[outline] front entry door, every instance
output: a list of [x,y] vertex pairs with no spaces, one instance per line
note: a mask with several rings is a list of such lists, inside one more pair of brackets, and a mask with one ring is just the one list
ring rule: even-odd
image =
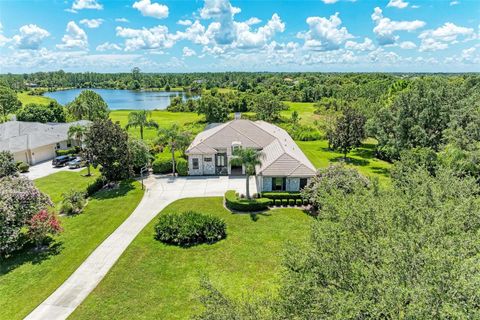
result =
[[227,158],[227,157],[226,153],[219,153],[215,155],[216,174],[219,175],[228,175]]

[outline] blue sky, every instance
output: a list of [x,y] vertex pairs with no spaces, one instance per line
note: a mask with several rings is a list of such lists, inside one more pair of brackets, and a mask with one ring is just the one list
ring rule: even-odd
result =
[[85,0],[31,1],[0,0],[0,72],[16,73],[59,70],[76,71],[118,72],[131,70],[136,65],[146,72],[243,71],[336,71],[453,72],[480,71],[480,0],[450,0],[446,1],[402,0],[369,1],[365,0],[252,0],[248,1],[210,0],[133,0],[129,1]]

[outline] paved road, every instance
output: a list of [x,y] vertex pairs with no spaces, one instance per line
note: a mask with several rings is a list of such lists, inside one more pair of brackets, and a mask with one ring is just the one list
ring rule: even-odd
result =
[[[145,181],[146,191],[140,203],[130,216],[102,243],[96,249],[65,282],[30,314],[24,319],[47,320],[65,319],[70,315],[99,283],[137,235],[161,210],[174,201],[182,198],[210,196],[222,196],[226,190],[236,190],[241,193],[245,193],[245,178],[213,177],[186,177],[172,178],[151,176]],[[252,193],[256,192],[256,187],[252,177],[250,183],[250,189]]]
[[79,171],[83,169],[84,168],[76,169],[70,169],[67,167],[61,167],[57,168],[52,166],[51,161],[47,161],[32,166],[29,168],[29,172],[21,174],[32,180],[44,177],[57,172],[64,171]]

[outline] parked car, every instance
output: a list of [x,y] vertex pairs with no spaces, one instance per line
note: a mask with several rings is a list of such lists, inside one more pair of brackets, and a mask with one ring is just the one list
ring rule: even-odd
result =
[[52,161],[52,165],[55,167],[59,167],[64,166],[68,164],[68,162],[69,162],[76,158],[71,156],[65,155],[63,156],[59,156],[55,157]]
[[70,169],[74,169],[84,167],[86,165],[86,161],[79,157],[78,157],[68,162],[68,166]]

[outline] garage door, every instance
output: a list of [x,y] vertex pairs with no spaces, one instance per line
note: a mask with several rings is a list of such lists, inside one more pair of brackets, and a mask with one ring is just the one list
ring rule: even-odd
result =
[[52,145],[48,145],[50,146],[46,146],[39,148],[33,149],[32,152],[32,164],[34,164],[45,161],[50,160],[54,158],[55,154],[54,146]]
[[16,152],[18,153],[14,153],[14,160],[17,161],[21,161],[27,163],[28,163],[27,154],[26,152]]

